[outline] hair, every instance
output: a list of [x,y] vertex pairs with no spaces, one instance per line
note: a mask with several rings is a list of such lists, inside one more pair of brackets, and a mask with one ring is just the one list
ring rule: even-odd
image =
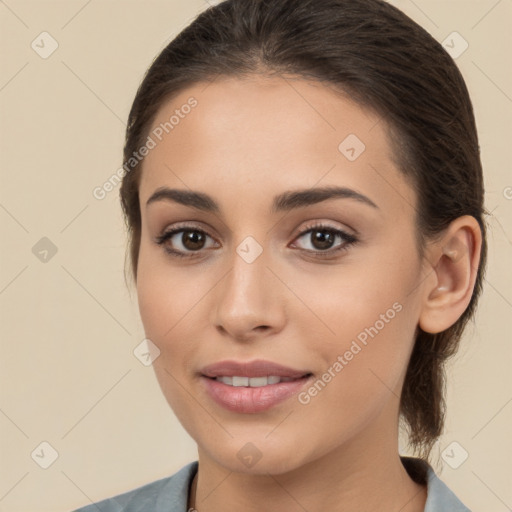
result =
[[[478,221],[483,237],[478,272],[470,303],[456,323],[437,335],[425,332],[418,327],[400,398],[400,418],[407,431],[409,444],[421,458],[428,460],[432,447],[443,431],[445,414],[445,361],[456,353],[463,330],[474,313],[482,287],[487,252],[483,180],[478,141],[472,105],[464,80],[452,58],[430,34],[398,9],[382,0],[227,0],[204,11],[172,40],[155,59],[147,71],[138,89],[129,114],[124,150],[125,165],[144,144],[156,115],[162,105],[187,88],[200,82],[211,82],[219,76],[240,78],[253,75],[290,75],[324,84],[350,96],[361,107],[368,108],[383,118],[388,130],[399,169],[414,187],[417,196],[416,221],[420,254],[426,241],[440,235],[455,218],[470,214]],[[141,162],[124,175],[120,191],[121,202],[127,228],[132,277],[136,280],[141,231],[139,193]]]

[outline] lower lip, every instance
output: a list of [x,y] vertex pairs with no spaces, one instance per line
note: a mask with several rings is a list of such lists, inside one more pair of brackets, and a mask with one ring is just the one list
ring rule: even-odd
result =
[[216,403],[231,411],[241,413],[256,413],[265,411],[295,395],[309,382],[312,376],[302,378],[292,381],[258,387],[239,387],[231,386],[204,376],[200,377],[205,386],[208,394]]

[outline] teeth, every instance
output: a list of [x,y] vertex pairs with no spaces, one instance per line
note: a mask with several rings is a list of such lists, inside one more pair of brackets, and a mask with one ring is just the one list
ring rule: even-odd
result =
[[232,384],[234,387],[247,386],[249,385],[249,378],[247,377],[232,376]]
[[264,377],[248,378],[247,377],[248,383],[249,387],[257,387],[266,386],[268,383],[268,377]]
[[232,387],[233,383],[233,378],[231,377],[227,377],[227,376],[225,377],[217,377],[216,380],[225,383],[223,384],[231,385]]
[[240,376],[235,376],[231,377],[227,376],[220,376],[215,379],[216,380],[230,386],[239,387],[260,387],[272,384],[276,384],[282,382],[288,382],[296,379],[287,377],[271,376],[265,377],[256,377],[252,378]]

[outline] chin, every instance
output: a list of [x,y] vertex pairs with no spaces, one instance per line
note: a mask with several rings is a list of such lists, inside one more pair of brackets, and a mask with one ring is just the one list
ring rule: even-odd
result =
[[[217,444],[211,448],[207,446],[199,450],[200,456],[202,451],[207,453],[209,458],[215,459],[216,463],[228,470],[234,472],[254,475],[279,474],[285,473],[296,469],[307,462],[302,454],[298,453],[296,447],[283,443],[282,439],[272,442],[262,436],[246,436],[230,439],[225,445]],[[293,458],[289,455],[293,453]]]

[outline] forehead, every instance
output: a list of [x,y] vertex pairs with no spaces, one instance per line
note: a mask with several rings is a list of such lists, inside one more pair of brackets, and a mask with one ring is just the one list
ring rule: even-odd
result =
[[407,195],[412,200],[411,191],[395,164],[385,121],[369,110],[361,107],[348,96],[323,84],[296,78],[254,76],[243,78],[218,78],[211,83],[198,83],[182,91],[160,108],[149,132],[156,145],[144,159],[140,191],[141,204],[145,202],[155,189],[162,185],[203,190],[216,190],[222,195],[223,186],[257,194],[272,190],[328,185],[346,186],[365,191],[368,195],[385,196],[390,203]]

